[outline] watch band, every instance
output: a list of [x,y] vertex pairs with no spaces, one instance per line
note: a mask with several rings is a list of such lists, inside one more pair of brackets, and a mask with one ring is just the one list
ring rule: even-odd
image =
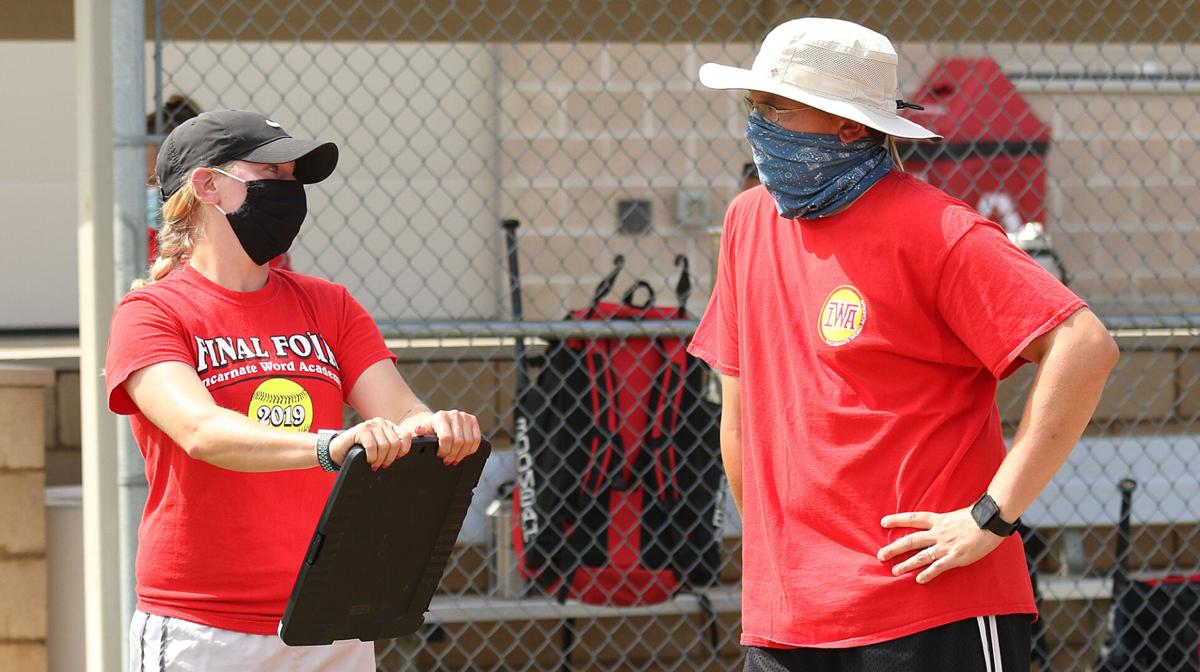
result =
[[333,439],[342,432],[339,430],[319,430],[317,433],[316,453],[318,462],[322,469],[327,472],[336,472],[340,470],[340,465],[333,462],[330,453],[330,445]]
[[1001,518],[998,505],[990,495],[986,493],[972,506],[971,514],[977,525],[981,528],[1002,537],[1008,536],[1015,532],[1020,522],[1019,518],[1011,523],[1005,521]]

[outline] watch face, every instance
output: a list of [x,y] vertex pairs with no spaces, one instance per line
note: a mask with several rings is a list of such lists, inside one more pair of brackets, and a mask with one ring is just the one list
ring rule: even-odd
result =
[[972,508],[972,517],[980,528],[987,530],[1002,537],[1010,535],[1016,530],[1019,521],[1010,523],[1002,519],[997,505],[991,497],[985,494]]
[[972,507],[972,516],[977,524],[982,528],[986,527],[998,513],[998,508],[995,502],[990,496],[985,495]]

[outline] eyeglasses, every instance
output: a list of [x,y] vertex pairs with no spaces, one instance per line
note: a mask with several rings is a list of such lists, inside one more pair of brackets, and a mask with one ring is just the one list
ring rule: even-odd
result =
[[758,103],[748,97],[744,97],[743,100],[747,114],[749,114],[757,112],[760,117],[769,122],[777,124],[780,116],[786,114],[814,108],[807,106],[802,106],[794,108],[782,109],[763,103]]

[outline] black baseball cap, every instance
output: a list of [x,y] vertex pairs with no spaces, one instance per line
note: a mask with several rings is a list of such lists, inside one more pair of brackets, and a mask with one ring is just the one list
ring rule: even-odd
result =
[[216,166],[236,159],[257,163],[277,163],[296,162],[294,174],[297,181],[308,184],[322,181],[332,173],[338,161],[338,148],[334,143],[292,138],[278,123],[257,112],[227,109],[206,112],[184,122],[168,135],[159,150],[155,171],[164,201],[178,191],[195,168]]

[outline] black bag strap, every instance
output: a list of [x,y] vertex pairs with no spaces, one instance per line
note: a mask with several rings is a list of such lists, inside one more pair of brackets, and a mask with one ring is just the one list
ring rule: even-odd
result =
[[709,636],[709,642],[711,650],[714,654],[719,650],[716,612],[707,594],[700,592],[696,592],[699,606],[705,618]]
[[598,305],[611,291],[616,279],[623,269],[625,262],[625,257],[622,255],[617,255],[614,260],[614,267],[598,284],[594,291],[592,299],[584,319],[591,319]]
[[[638,280],[626,291],[622,297],[622,302],[627,306],[640,310],[645,310],[653,306],[656,300],[655,292],[648,282],[642,280]],[[633,303],[638,290],[643,290],[646,296],[645,301],[640,305]]]
[[[687,316],[687,303],[692,290],[689,260],[685,254],[678,254],[674,259],[674,266],[681,269],[675,288],[677,303],[677,317],[685,320]],[[584,319],[592,319],[599,303],[605,299],[612,290],[617,278],[625,267],[625,255],[617,255],[614,260],[614,268],[597,284]],[[638,280],[623,294],[622,301],[625,305],[642,310],[646,309],[654,305],[656,297],[652,286],[644,280]],[[644,291],[647,299],[640,304],[633,302],[638,290]]]
[[683,456],[679,454],[678,433],[680,422],[680,410],[684,405],[686,366],[686,356],[680,361],[678,349],[667,350],[667,342],[671,342],[675,348],[682,348],[683,344],[678,342],[678,338],[654,338],[654,349],[662,363],[654,379],[647,402],[647,423],[642,438],[642,450],[646,451],[649,468],[654,470],[643,475],[643,479],[650,478],[643,484],[650,496],[664,500],[678,500],[684,495],[679,486],[679,470],[683,463]]
[[[623,460],[624,446],[618,430],[616,417],[617,387],[611,367],[611,354],[606,340],[598,339],[585,342],[584,361],[588,369],[589,388],[585,393],[596,410],[590,430],[580,438],[589,454],[589,460],[579,484],[580,492],[586,497],[595,497],[609,487],[623,488],[619,478]],[[596,448],[593,452],[593,440]]]

